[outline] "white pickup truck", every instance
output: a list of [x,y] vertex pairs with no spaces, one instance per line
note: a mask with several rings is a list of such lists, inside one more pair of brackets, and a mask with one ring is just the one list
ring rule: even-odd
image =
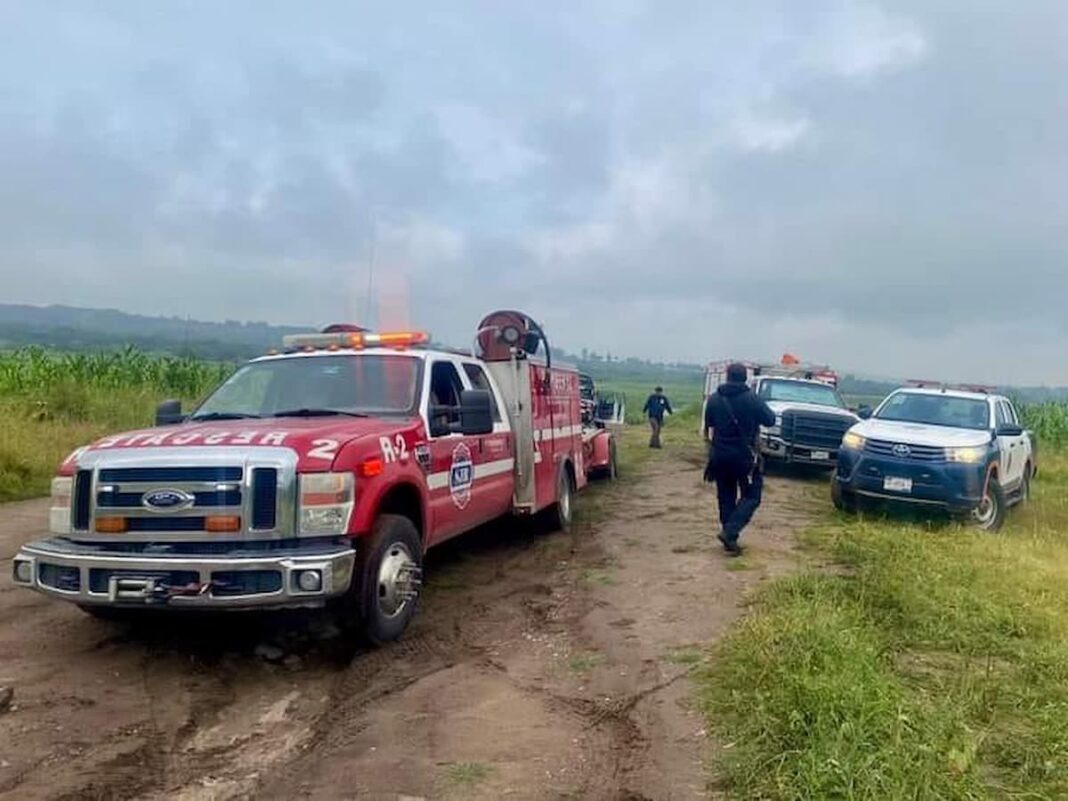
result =
[[860,417],[851,411],[835,387],[821,381],[789,377],[759,376],[751,381],[754,392],[767,403],[777,417],[774,427],[762,429],[760,437],[761,450],[766,459],[831,467],[836,463],[843,436],[847,430],[859,421]]
[[1035,471],[1034,449],[1030,435],[1023,427],[1015,406],[1008,398],[983,392],[918,387],[898,389],[882,402],[871,417],[855,425],[845,436],[832,486],[832,500],[839,509],[853,510],[859,496],[936,507],[970,517],[981,529],[993,531],[1001,527],[1008,507],[1028,500]]

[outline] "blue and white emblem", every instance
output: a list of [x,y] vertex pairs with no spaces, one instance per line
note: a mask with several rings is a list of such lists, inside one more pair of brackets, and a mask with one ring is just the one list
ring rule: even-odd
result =
[[162,488],[149,491],[142,496],[141,504],[145,509],[155,512],[175,512],[190,508],[195,503],[195,498],[192,494],[178,489]]
[[471,452],[466,444],[460,443],[453,451],[449,477],[449,485],[450,493],[457,508],[463,509],[469,504],[471,497],[471,490],[473,483],[473,465]]

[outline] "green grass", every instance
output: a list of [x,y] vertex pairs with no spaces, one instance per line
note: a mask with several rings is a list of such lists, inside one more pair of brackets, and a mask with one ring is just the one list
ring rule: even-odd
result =
[[572,673],[579,674],[585,674],[604,663],[604,658],[601,654],[595,653],[582,653],[571,656],[568,662],[568,668]]
[[716,770],[728,793],[742,797],[795,798],[1060,798],[1068,792],[1068,456],[1048,454],[1030,506],[1014,510],[1002,535],[985,535],[961,526],[932,527],[889,520],[860,520],[830,515],[807,535],[807,545],[841,565],[834,573],[806,572],[774,582],[757,597],[753,611],[715,650],[712,665],[699,672],[699,696],[712,728],[726,745]]
[[473,787],[489,778],[495,773],[495,769],[490,765],[474,762],[467,762],[463,763],[454,763],[446,766],[445,773],[445,779],[448,785],[457,788],[468,788]]

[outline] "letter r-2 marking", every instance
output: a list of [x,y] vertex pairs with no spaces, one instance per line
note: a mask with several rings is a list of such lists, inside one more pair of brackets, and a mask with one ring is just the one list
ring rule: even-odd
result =
[[407,444],[402,434],[397,434],[392,440],[387,436],[380,437],[380,447],[384,462],[389,463],[397,461],[406,462],[408,458]]

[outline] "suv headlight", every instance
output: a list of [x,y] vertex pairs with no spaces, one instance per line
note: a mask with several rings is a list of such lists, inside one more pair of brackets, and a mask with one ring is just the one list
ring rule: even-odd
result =
[[766,429],[766,433],[773,436],[779,436],[782,432],[782,415],[776,415],[774,425]]
[[866,441],[864,437],[854,432],[847,432],[842,439],[842,447],[846,449],[858,451],[863,450]]
[[350,473],[331,473],[308,473],[300,476],[299,532],[301,536],[330,535],[342,535],[347,533],[354,504],[354,476]]
[[947,461],[951,462],[967,464],[977,464],[985,461],[987,451],[985,447],[980,446],[978,447],[965,447],[947,448],[946,453]]
[[51,489],[51,500],[49,512],[49,529],[50,533],[61,535],[69,535],[71,531],[71,500],[73,481],[72,477],[57,477],[52,480]]

